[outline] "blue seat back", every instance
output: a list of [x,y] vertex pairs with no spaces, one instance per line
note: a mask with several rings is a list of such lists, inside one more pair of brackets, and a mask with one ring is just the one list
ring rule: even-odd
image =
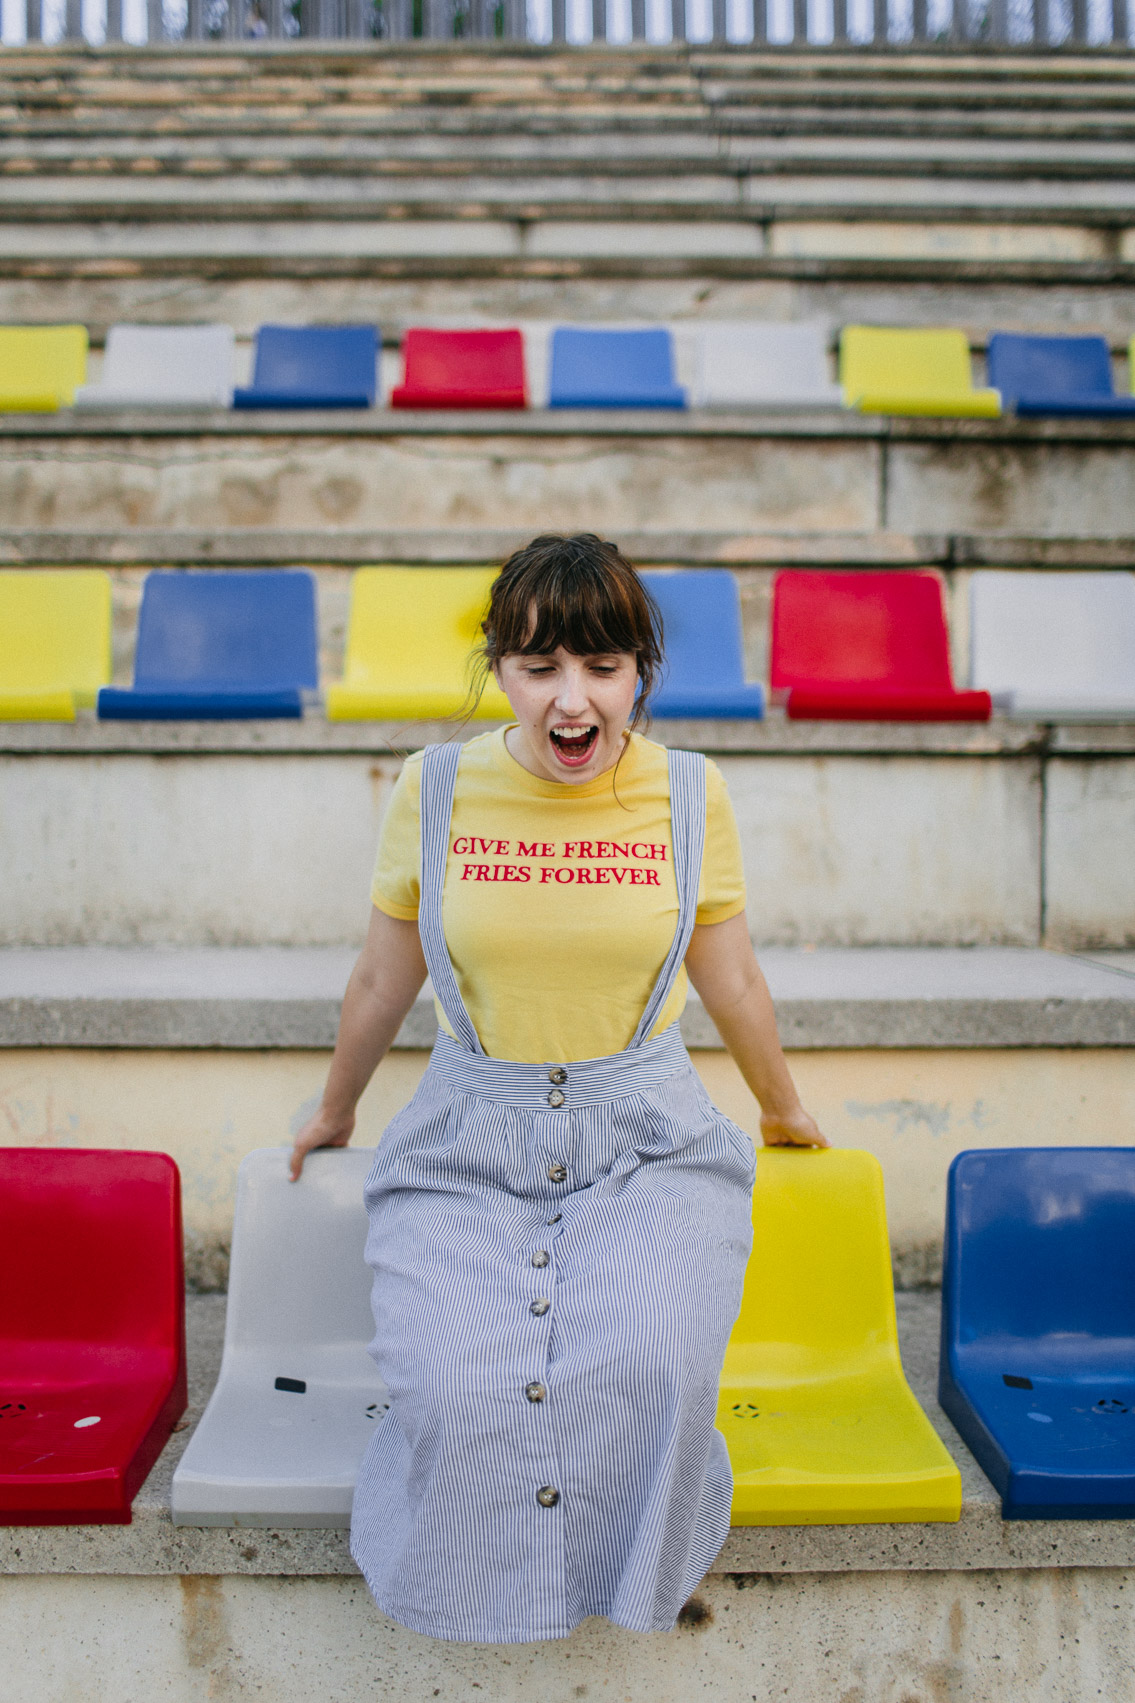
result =
[[1006,407],[1021,402],[1052,402],[1110,398],[1114,396],[1110,351],[1102,336],[1045,336],[996,333],[990,339],[987,355],[989,383],[1000,391]]
[[673,343],[670,331],[664,328],[629,330],[582,327],[556,327],[552,339],[549,397],[550,406],[685,406],[685,393],[675,384]]
[[707,687],[721,688],[745,684],[740,603],[736,579],[727,569],[695,570],[668,572],[643,572],[642,578],[662,613],[666,664],[664,690],[678,692]]
[[134,686],[149,691],[176,688],[184,690],[294,688],[316,688],[318,679],[314,576],[303,570],[191,571],[152,572],[145,581],[139,619]]
[[1089,1358],[1093,1341],[1101,1345],[1126,1337],[1135,1351],[1135,1148],[1016,1148],[965,1152],[954,1161],[949,1172],[943,1303],[949,1331],[959,1349],[984,1337],[1027,1339],[1075,1352],[1075,1338]]
[[256,338],[253,389],[264,392],[353,397],[366,395],[371,406],[375,402],[378,343],[377,328],[373,325],[301,327],[266,325],[259,328]]

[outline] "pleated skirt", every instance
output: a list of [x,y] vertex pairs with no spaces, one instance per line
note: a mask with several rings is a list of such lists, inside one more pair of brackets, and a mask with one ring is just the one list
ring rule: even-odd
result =
[[720,1368],[737,1311],[751,1242],[752,1142],[709,1101],[675,1027],[634,1051],[561,1067],[509,1064],[472,1054],[443,1034],[415,1097],[387,1128],[366,1186],[375,1329],[371,1351],[391,1397],[359,1472],[350,1546],[380,1609],[405,1626],[437,1638],[494,1643],[555,1639],[594,1614],[634,1631],[667,1630],[716,1556],[728,1531],[732,1484],[726,1445],[714,1426]]

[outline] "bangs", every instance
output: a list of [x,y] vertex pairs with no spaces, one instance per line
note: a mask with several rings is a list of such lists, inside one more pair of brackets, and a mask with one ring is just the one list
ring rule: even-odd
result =
[[[535,568],[518,576],[494,633],[496,654],[551,655],[559,646],[578,657],[628,652],[637,655],[642,647],[642,610],[628,594],[628,587],[605,571],[601,563],[585,562],[556,564],[542,572]],[[637,587],[644,601],[648,598],[644,588]]]

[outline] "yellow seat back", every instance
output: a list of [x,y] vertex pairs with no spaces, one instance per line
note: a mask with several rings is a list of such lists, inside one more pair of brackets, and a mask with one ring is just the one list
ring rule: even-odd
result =
[[[330,720],[374,719],[423,720],[459,715],[468,705],[473,652],[482,637],[480,628],[497,568],[418,568],[374,567],[357,570],[352,582],[344,680],[327,691],[327,713]],[[479,719],[512,719],[507,700],[490,675],[474,714]]]
[[735,1482],[733,1518],[735,1524],[835,1523],[959,1518],[961,1478],[904,1380],[899,1353],[881,1170],[873,1155],[843,1148],[819,1152],[765,1149],[758,1154],[753,1216],[754,1242],[740,1313],[723,1362],[718,1420],[730,1450]]
[[73,403],[76,389],[85,382],[88,344],[87,328],[77,325],[34,327],[0,325],[0,411],[50,412]]
[[111,587],[107,573],[91,570],[0,571],[0,719],[72,719],[75,705],[93,706],[99,689],[111,676]]
[[867,412],[923,415],[997,417],[1001,412],[999,391],[973,388],[968,341],[960,330],[889,329],[850,325],[842,331],[840,345],[840,378],[846,405]]

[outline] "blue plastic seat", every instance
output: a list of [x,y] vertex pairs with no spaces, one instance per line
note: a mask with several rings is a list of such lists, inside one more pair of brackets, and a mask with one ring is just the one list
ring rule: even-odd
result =
[[661,718],[690,717],[761,718],[765,710],[762,686],[745,681],[740,604],[736,580],[727,569],[643,573],[643,580],[662,612],[667,667],[663,685],[651,702],[652,713]]
[[264,325],[256,333],[253,385],[234,391],[233,408],[366,408],[375,406],[377,381],[378,331],[374,325],[301,327]]
[[954,1159],[948,1180],[939,1400],[1000,1494],[1006,1519],[1135,1518],[1135,1148],[1088,1147],[969,1151]]
[[231,719],[302,716],[302,691],[316,689],[318,678],[314,576],[302,570],[227,571],[154,571],[145,580],[138,629],[134,685],[132,689],[102,688],[98,698],[98,715],[104,719]]
[[635,330],[582,327],[556,327],[552,337],[549,407],[608,408],[684,408],[687,404],[686,392],[675,382],[673,342],[670,331],[664,328]]
[[1126,414],[1135,412],[1135,397],[1118,395],[1114,391],[1110,351],[1104,338],[1097,336],[1048,336],[995,333],[990,339],[987,353],[989,382],[1002,392],[1004,406],[1021,414],[1075,415]]

